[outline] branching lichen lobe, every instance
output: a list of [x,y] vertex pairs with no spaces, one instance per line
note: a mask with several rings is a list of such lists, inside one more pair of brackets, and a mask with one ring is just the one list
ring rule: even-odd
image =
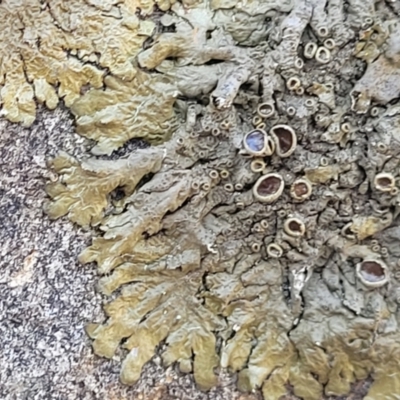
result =
[[[122,364],[121,380],[132,385],[139,377],[142,366],[151,359],[160,343],[164,343],[163,361],[167,365],[177,362],[183,372],[193,371],[198,386],[205,390],[217,384],[218,367],[238,373],[238,388],[247,392],[260,387],[266,399],[280,399],[290,383],[295,395],[307,400],[346,395],[355,381],[373,376],[374,382],[366,399],[388,399],[399,384],[399,368],[393,354],[399,353],[398,305],[399,269],[397,244],[399,219],[398,160],[400,152],[396,76],[400,47],[392,9],[382,4],[388,22],[382,23],[373,2],[350,1],[351,18],[345,19],[343,1],[296,0],[288,3],[221,1],[201,2],[197,4],[175,3],[161,21],[166,26],[175,26],[175,31],[154,36],[154,45],[137,55],[137,63],[148,72],[137,70],[132,82],[108,76],[106,92],[91,90],[71,107],[83,134],[101,140],[95,152],[108,153],[136,135],[131,126],[147,129],[146,136],[158,135],[158,124],[148,125],[157,106],[173,135],[165,144],[131,153],[128,158],[115,161],[91,159],[81,163],[63,154],[52,162],[61,179],[49,187],[49,195],[56,200],[48,207],[51,217],[66,215],[81,225],[98,225],[102,232],[80,256],[82,263],[95,261],[103,275],[98,288],[107,295],[120,290],[116,298],[106,306],[107,322],[87,327],[97,354],[112,358],[122,342],[128,353]],[[115,109],[125,112],[123,128],[115,137],[104,132]],[[113,200],[110,194],[118,187],[123,187],[123,199]],[[249,16],[250,23],[244,26],[243,15]],[[356,45],[349,40],[353,37],[361,37]],[[171,111],[174,100],[178,120]]]
[[[150,141],[162,141],[163,137],[168,138],[174,126],[172,105],[174,97],[165,78],[163,90],[152,95],[148,91],[155,87],[161,90],[161,84],[156,84],[152,77],[137,70],[133,62],[144,42],[154,32],[155,24],[150,20],[140,19],[136,12],[140,7],[142,15],[151,13],[156,3],[152,0],[124,1],[109,0],[104,2],[79,0],[65,2],[60,0],[43,2],[38,0],[18,1],[5,0],[0,5],[0,44],[0,113],[10,120],[28,126],[35,121],[36,101],[54,109],[62,98],[67,107],[72,107],[77,116],[78,132],[100,142],[94,153],[110,153],[133,137],[146,137]],[[99,89],[89,92],[82,104],[76,102],[88,87]],[[148,99],[153,96],[153,101],[143,104],[139,95],[145,91]],[[132,98],[132,91],[138,94],[135,102],[127,104],[127,97]],[[134,116],[138,109],[143,111],[136,120]],[[166,1],[159,1],[165,10],[168,5]],[[107,71],[114,75],[105,78]],[[106,91],[101,90],[105,83]]]

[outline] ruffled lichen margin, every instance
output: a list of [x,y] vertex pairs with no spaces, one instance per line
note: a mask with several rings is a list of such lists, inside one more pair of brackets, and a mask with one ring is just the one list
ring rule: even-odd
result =
[[[177,362],[182,372],[192,372],[199,387],[206,390],[217,384],[220,368],[237,374],[240,390],[261,389],[265,399],[280,399],[289,387],[304,400],[318,400],[324,395],[345,395],[353,382],[370,376],[374,379],[366,400],[393,399],[400,391],[400,333],[399,329],[400,279],[399,161],[400,147],[400,47],[397,2],[365,0],[291,0],[283,1],[229,0],[158,2],[164,12],[159,28],[143,16],[152,14],[153,2],[125,1],[88,1],[36,2],[31,15],[17,2],[1,2],[0,19],[18,17],[25,29],[10,25],[23,35],[11,45],[18,47],[2,60],[1,86],[2,113],[12,120],[31,124],[35,99],[55,108],[60,96],[75,114],[78,132],[98,142],[92,153],[109,154],[135,136],[155,141],[172,137],[161,145],[135,151],[117,160],[94,156],[81,162],[64,153],[50,162],[60,180],[47,186],[52,201],[46,208],[52,219],[65,215],[78,224],[102,232],[80,256],[81,263],[96,262],[102,275],[98,288],[115,299],[105,306],[107,321],[86,327],[96,353],[111,358],[122,346],[126,351],[121,370],[122,383],[136,383],[145,364],[160,350],[165,366]],[[66,40],[58,47],[60,60],[49,51],[57,48],[55,42],[45,45],[63,32]],[[37,20],[58,28],[37,33]],[[68,63],[81,67],[75,80]],[[39,40],[41,50],[32,55],[30,51]],[[57,18],[58,12],[83,18]],[[118,39],[118,30],[131,29]],[[33,17],[36,28],[26,26]],[[72,41],[69,29],[77,30]],[[88,83],[92,89],[81,91]],[[90,20],[96,27],[92,33]]]
[[[93,153],[110,153],[129,139],[140,136],[152,142],[159,142],[169,137],[175,127],[172,105],[176,97],[167,78],[150,75],[137,70],[134,59],[142,49],[143,45],[156,30],[155,22],[145,17],[152,13],[156,4],[162,9],[167,9],[174,0],[50,0],[2,0],[0,6],[0,115],[29,127],[34,122],[36,113],[36,103],[42,103],[52,110],[62,101],[76,115],[77,132],[99,142]],[[90,88],[97,88],[99,92],[91,91],[86,96],[80,97]],[[101,91],[101,96],[95,95]]]

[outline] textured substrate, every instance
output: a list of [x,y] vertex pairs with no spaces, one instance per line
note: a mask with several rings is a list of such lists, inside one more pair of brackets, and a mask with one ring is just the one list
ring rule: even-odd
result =
[[[75,155],[67,148],[47,164],[57,175],[48,176],[47,194],[52,198],[45,210],[53,220],[68,214],[70,220],[94,233],[95,238],[79,255],[80,263],[96,262],[102,276],[97,289],[107,297],[104,322],[85,325],[96,354],[121,362],[121,382],[132,385],[139,381],[148,362],[157,356],[165,367],[176,365],[182,373],[192,373],[198,389],[211,391],[221,383],[221,377],[231,376],[242,393],[261,389],[264,399],[277,400],[293,393],[305,400],[318,400],[325,396],[347,396],[354,388],[365,389],[364,380],[373,379],[366,400],[389,400],[400,391],[398,308],[400,303],[399,222],[400,88],[400,32],[396,2],[295,0],[278,2],[222,0],[195,2],[163,2],[164,13],[145,43],[128,57],[134,68],[130,77],[110,71],[99,88],[80,90],[71,106],[79,133],[98,142],[91,150],[94,156]],[[163,145],[114,152],[130,139],[142,136],[156,142],[165,139]],[[10,279],[30,279],[35,253],[25,260],[24,270]]]

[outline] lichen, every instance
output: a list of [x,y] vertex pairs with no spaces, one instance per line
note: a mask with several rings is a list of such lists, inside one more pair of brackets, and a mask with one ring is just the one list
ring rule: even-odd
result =
[[[139,18],[138,9],[143,17],[152,12],[156,3],[165,11],[173,1],[139,0],[135,1],[119,0],[95,1],[91,0],[56,1],[41,1],[37,0],[19,1],[4,0],[0,5],[0,100],[1,114],[10,120],[28,126],[35,122],[36,101],[53,110],[62,99],[67,107],[73,107],[80,133],[100,142],[96,152],[110,153],[130,138],[140,136],[152,141],[168,136],[173,129],[172,116],[173,93],[167,88],[166,77],[162,81],[138,71],[133,60],[155,29],[154,21]],[[127,101],[136,91],[139,95],[136,102],[126,105]],[[152,101],[147,102],[140,98],[140,92],[149,99],[149,89],[153,92]],[[81,97],[89,88],[96,88],[85,96]],[[113,77],[106,77],[109,72]]]
[[[96,262],[100,273],[99,291],[114,298],[105,308],[107,321],[86,327],[96,353],[111,358],[117,352],[123,356],[121,380],[130,385],[139,378],[142,367],[159,351],[166,366],[177,362],[182,372],[192,372],[201,390],[215,386],[220,367],[238,375],[238,387],[244,391],[261,390],[266,400],[280,399],[290,386],[294,394],[306,400],[347,395],[353,383],[371,376],[374,380],[366,400],[392,399],[400,385],[399,348],[399,203],[398,180],[400,145],[397,59],[399,52],[397,29],[384,27],[378,16],[385,15],[389,26],[396,17],[392,6],[372,1],[350,0],[346,12],[343,1],[298,0],[287,2],[215,0],[177,3],[160,19],[167,31],[155,34],[152,45],[137,55],[137,76],[142,85],[109,76],[106,91],[92,90],[72,107],[82,134],[101,140],[99,153],[111,151],[136,135],[136,128],[158,136],[160,125],[132,120],[130,114],[140,103],[151,114],[158,110],[174,134],[165,144],[135,151],[121,160],[90,158],[82,163],[64,154],[51,162],[61,178],[47,189],[54,202],[47,207],[51,217],[66,215],[79,224],[97,226],[100,233],[80,256],[81,263]],[[107,115],[114,121],[116,111],[125,122],[117,137],[107,133]],[[369,56],[365,48],[373,40],[378,53]],[[174,101],[177,120],[169,111]],[[108,97],[107,89],[121,94]]]
[[133,81],[125,81],[120,78],[109,76],[104,79],[105,89],[92,89],[84,96],[73,103],[71,110],[76,118],[77,132],[82,135],[98,143],[91,150],[93,154],[110,154],[132,138],[144,138],[148,141],[155,143],[168,139],[176,126],[176,117],[173,109],[173,105],[177,96],[177,92],[169,78],[153,76],[138,70]]

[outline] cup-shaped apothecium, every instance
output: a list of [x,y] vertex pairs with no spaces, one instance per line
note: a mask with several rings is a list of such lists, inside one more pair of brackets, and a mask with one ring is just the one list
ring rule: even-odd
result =
[[301,201],[303,201],[310,197],[310,196],[312,192],[312,187],[310,182],[306,179],[300,178],[295,181],[292,185],[290,191],[291,196],[296,200]]
[[275,143],[276,149],[276,153],[279,157],[283,158],[288,157],[294,152],[297,145],[297,137],[294,130],[290,126],[281,124],[283,125],[277,125],[271,128],[270,133]]
[[374,184],[376,189],[382,192],[391,192],[392,190],[395,186],[395,180],[394,176],[390,173],[383,172],[376,175],[374,180]]
[[388,270],[386,264],[379,260],[370,259],[366,259],[361,262],[357,264],[356,271],[358,277],[364,285],[373,288],[382,286],[386,284],[388,280]]
[[271,102],[264,102],[266,103],[262,103],[258,106],[257,111],[258,115],[262,118],[267,118],[271,117],[274,113],[275,111],[275,107],[273,103]]
[[357,239],[356,238],[356,236],[354,232],[353,232],[351,228],[353,224],[353,222],[349,222],[342,228],[341,233],[342,235],[348,239],[353,240]]
[[283,249],[278,244],[274,243],[270,243],[267,247],[267,254],[269,257],[276,258],[280,258],[283,254]]
[[262,202],[267,203],[271,203],[278,199],[281,195],[283,191],[284,187],[284,181],[281,175],[274,173],[270,173],[260,177],[256,183],[253,188],[253,193],[256,199]]
[[247,133],[244,138],[243,143],[246,152],[254,156],[268,156],[272,155],[275,149],[275,143],[271,138],[264,130],[260,129],[256,129]]
[[300,237],[304,235],[306,231],[306,228],[304,222],[298,218],[292,217],[286,220],[284,224],[284,229],[287,234],[294,237]]

